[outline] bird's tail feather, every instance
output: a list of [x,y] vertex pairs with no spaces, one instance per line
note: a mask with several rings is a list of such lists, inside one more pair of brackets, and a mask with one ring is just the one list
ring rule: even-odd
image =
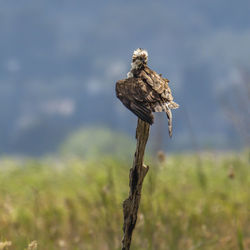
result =
[[169,109],[175,109],[179,108],[179,104],[178,104],[173,101],[171,101],[168,105]]
[[170,107],[169,109],[167,105],[166,114],[168,118],[168,126],[169,136],[172,137],[172,113]]

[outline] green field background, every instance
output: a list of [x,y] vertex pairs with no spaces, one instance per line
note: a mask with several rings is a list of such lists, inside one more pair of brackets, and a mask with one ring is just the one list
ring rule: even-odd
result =
[[[121,249],[123,216],[122,211],[122,202],[128,195],[128,175],[131,164],[130,160],[121,161],[112,157],[102,157],[98,159],[83,160],[75,157],[66,159],[46,158],[38,160],[27,159],[1,158],[0,164],[0,242],[10,241],[12,246],[1,249],[26,249],[30,242],[37,241],[38,249],[52,250],[57,249],[101,249]],[[150,170],[145,179],[140,209],[131,249],[193,250],[197,249],[208,250],[237,250],[250,249],[250,180],[249,151],[239,153],[214,153],[167,155],[158,159],[146,159],[146,163],[150,165]]]

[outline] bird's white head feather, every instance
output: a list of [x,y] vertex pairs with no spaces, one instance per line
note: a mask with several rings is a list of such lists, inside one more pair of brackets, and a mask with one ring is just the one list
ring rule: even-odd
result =
[[131,67],[131,69],[129,73],[128,71],[127,78],[130,78],[134,76],[133,71],[138,69],[143,65],[147,64],[148,58],[148,52],[146,50],[139,48],[133,52]]
[[132,60],[134,61],[138,59],[141,60],[143,60],[146,64],[148,60],[148,52],[146,50],[139,48],[133,52]]

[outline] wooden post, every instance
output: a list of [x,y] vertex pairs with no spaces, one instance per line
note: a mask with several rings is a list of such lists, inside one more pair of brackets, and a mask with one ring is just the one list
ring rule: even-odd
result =
[[132,234],[136,224],[139,205],[140,204],[141,192],[143,181],[149,169],[149,167],[143,164],[144,153],[149,135],[150,125],[149,123],[145,122],[138,118],[136,133],[137,145],[132,168],[130,170],[129,181],[129,185],[130,189],[129,196],[123,203],[123,210],[124,218],[123,231],[124,233],[122,243],[122,250],[129,250],[131,244]]

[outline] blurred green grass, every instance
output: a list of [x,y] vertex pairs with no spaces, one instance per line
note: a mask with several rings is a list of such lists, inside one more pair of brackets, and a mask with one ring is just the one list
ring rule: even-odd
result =
[[[128,175],[131,162],[120,161],[111,157],[104,157],[100,159],[84,161],[77,158],[64,159],[17,160],[9,158],[0,159],[0,242],[11,241],[13,245],[8,249],[25,249],[30,241],[36,240],[38,244],[38,249],[75,249],[119,249],[122,236],[122,202],[128,195]],[[140,209],[131,249],[196,250],[194,249],[211,250],[250,249],[250,197],[249,193],[250,181],[249,152],[237,154],[217,154],[207,153],[201,154],[198,162],[196,155],[188,154],[166,156],[166,161],[161,163],[154,160],[147,160],[150,166],[149,172],[145,179]]]

